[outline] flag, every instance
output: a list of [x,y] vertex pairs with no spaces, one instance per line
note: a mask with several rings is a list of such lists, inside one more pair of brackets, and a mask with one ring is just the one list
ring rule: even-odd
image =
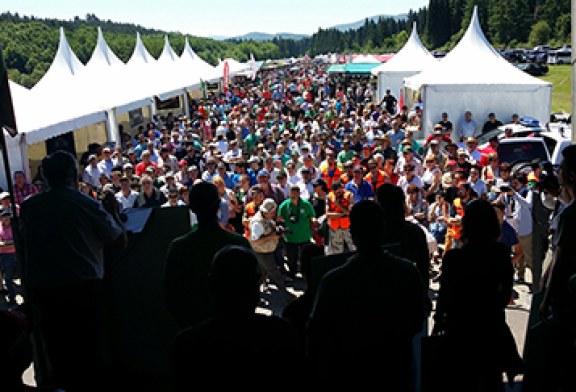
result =
[[257,69],[255,60],[253,55],[251,52],[250,57],[249,63],[250,65],[250,77],[252,81],[254,81],[256,77]]
[[12,101],[9,84],[7,70],[4,60],[1,48],[0,49],[0,128],[5,129],[13,138],[18,133],[16,123]]
[[402,108],[404,105],[404,98],[403,89],[400,89],[400,91],[398,103],[398,112],[401,112]]
[[201,89],[203,98],[205,101],[207,97],[206,88],[206,83],[205,81],[201,79]]
[[224,93],[227,94],[229,83],[230,82],[229,77],[229,66],[228,61],[224,61],[223,70],[223,81]]

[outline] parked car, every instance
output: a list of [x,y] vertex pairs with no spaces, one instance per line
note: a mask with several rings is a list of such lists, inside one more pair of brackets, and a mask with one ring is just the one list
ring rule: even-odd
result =
[[534,51],[540,51],[549,52],[551,49],[551,47],[547,45],[539,45],[533,48]]
[[549,69],[547,65],[540,62],[532,62],[528,63],[522,63],[516,64],[517,68],[533,76],[542,76],[548,73]]
[[542,132],[540,135],[531,137],[514,137],[501,139],[497,151],[500,162],[509,162],[512,166],[512,171],[516,172],[528,166],[535,160],[546,161],[551,163],[553,167],[557,170],[562,160],[562,150],[571,144],[571,140],[556,133],[546,133]]
[[572,53],[570,45],[564,45],[562,48],[549,52],[548,57],[548,64],[571,64]]
[[518,124],[511,123],[503,125],[495,129],[480,135],[477,139],[479,150],[487,147],[488,142],[492,137],[497,136],[500,140],[504,135],[504,131],[508,128],[512,129],[512,135],[515,137],[528,137],[541,134],[539,133],[548,131],[546,128],[541,126],[537,120],[533,121],[531,119],[526,121],[522,121]]

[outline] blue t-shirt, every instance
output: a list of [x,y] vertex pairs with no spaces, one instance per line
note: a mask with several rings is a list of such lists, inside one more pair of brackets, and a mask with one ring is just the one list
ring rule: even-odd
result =
[[359,187],[354,181],[350,181],[345,185],[345,189],[351,192],[354,196],[354,203],[357,203],[362,200],[371,199],[375,196],[371,184],[367,181],[363,179]]
[[499,241],[507,246],[510,252],[512,251],[514,245],[519,243],[516,231],[513,228],[508,222],[504,221],[501,227],[501,235]]

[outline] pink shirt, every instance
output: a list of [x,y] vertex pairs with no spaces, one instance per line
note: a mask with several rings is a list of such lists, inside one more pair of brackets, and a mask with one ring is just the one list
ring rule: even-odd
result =
[[[12,241],[13,239],[12,226],[5,226],[2,224],[0,224],[0,241]],[[0,254],[14,254],[15,252],[15,247],[12,242],[12,245],[0,247]]]

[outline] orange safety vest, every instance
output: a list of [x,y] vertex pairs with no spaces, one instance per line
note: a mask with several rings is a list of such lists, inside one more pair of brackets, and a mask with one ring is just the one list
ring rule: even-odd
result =
[[[350,226],[350,220],[349,215],[341,217],[335,218],[328,218],[329,227],[335,230],[342,229],[348,229]],[[343,212],[335,203],[335,195],[334,190],[328,194],[328,199],[329,212]],[[344,191],[342,199],[339,203],[343,208],[349,208],[352,195],[352,193],[348,191]]]
[[[447,234],[454,239],[459,240],[461,236],[461,228],[462,228],[461,224],[456,225],[450,224],[447,227]],[[464,207],[460,198],[456,198],[453,203],[456,210],[457,214],[461,216],[461,217],[464,216]]]
[[342,184],[343,185],[344,185],[353,179],[351,177],[346,171],[345,173],[341,175],[340,180]]
[[[250,219],[251,218],[255,215],[257,211],[257,207],[255,203],[253,201],[249,203],[248,203],[245,208],[245,214],[246,218]],[[250,239],[250,231],[249,224],[245,226],[244,234],[245,238]]]
[[331,189],[331,185],[335,180],[339,180],[342,175],[342,171],[335,166],[334,173],[332,177],[329,174],[329,169],[327,166],[326,168],[322,170],[321,175],[322,179],[326,182],[328,189]]
[[386,173],[381,170],[378,170],[378,171],[377,177],[374,182],[373,176],[371,171],[365,176],[365,180],[369,182],[372,186],[374,192],[383,184],[387,182],[387,177]]

